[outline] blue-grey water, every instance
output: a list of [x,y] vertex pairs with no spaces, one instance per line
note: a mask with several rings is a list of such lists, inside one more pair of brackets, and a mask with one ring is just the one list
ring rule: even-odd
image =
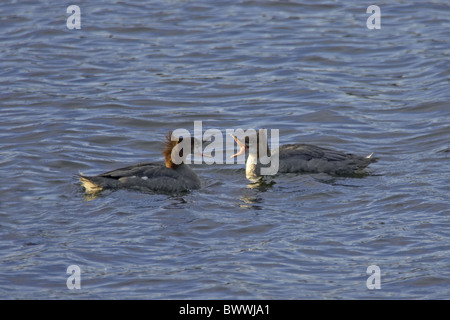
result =
[[[450,6],[448,1],[380,1],[372,3],[357,1],[198,1],[194,0],[110,1],[1,1],[0,12],[0,299],[450,299],[450,86]],[[255,184],[245,179],[244,165],[192,165],[202,182],[202,189],[185,194],[169,195],[124,191],[106,192],[97,197],[86,197],[74,173],[94,174],[143,161],[161,162],[162,139],[169,129],[185,128],[192,131],[194,121],[202,121],[204,129],[268,128],[280,129],[280,143],[312,143],[363,155],[373,152],[381,160],[371,166],[371,174],[362,178],[329,176],[325,174],[289,174],[276,176],[271,183]],[[68,29],[66,8],[73,3],[81,8],[81,29]],[[368,29],[366,9],[375,3],[381,8],[381,29]],[[67,289],[67,268],[72,264],[80,267],[81,289]],[[380,267],[380,289],[367,288],[367,268],[372,265]]]

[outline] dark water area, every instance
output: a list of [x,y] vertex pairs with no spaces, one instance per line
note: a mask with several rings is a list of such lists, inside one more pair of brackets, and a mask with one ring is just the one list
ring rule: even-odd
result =
[[[380,1],[381,29],[367,29],[368,5],[357,1],[170,1],[36,1],[3,1],[0,5],[0,274],[0,299],[450,299],[450,203],[449,199],[450,109],[450,5],[445,1]],[[273,177],[269,183],[253,183],[246,179],[244,165],[191,165],[202,181],[202,188],[185,194],[169,195],[126,191],[104,192],[97,197],[86,196],[74,174],[95,174],[140,162],[162,162],[162,141],[168,130],[182,128],[193,131],[194,121],[202,121],[203,129],[269,128],[280,129],[280,143],[310,143],[363,155],[372,153],[381,159],[370,167],[372,174],[361,178],[330,176],[326,174],[286,174]],[[81,29],[68,29],[66,8],[73,3],[81,7]],[[81,271],[81,289],[69,290],[66,284],[69,265],[78,265]],[[381,289],[367,288],[368,266],[377,265],[381,271]]]

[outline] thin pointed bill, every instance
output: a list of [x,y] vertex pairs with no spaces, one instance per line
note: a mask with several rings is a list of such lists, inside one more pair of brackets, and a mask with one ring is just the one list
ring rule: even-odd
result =
[[244,153],[247,149],[246,145],[238,139],[235,135],[231,134],[231,135],[234,139],[240,148],[239,152],[229,157],[232,158],[233,158],[238,156]]

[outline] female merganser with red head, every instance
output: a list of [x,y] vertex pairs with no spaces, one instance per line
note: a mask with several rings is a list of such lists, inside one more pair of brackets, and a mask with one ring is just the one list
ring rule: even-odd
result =
[[[250,151],[246,163],[246,178],[253,179],[263,175],[260,170],[269,166],[261,163],[260,159],[261,157],[260,153],[265,152],[264,156],[273,161],[278,161],[278,173],[298,173],[302,172],[317,173],[327,173],[333,175],[345,175],[364,174],[364,169],[370,164],[376,162],[379,158],[372,158],[373,153],[365,157],[321,147],[307,144],[292,144],[282,145],[278,150],[272,151],[268,148],[266,129],[263,129],[258,132],[254,131],[254,134],[246,135],[243,141],[232,135],[236,142],[241,147],[239,152],[231,157],[235,157],[247,151]],[[254,147],[249,143],[255,143]],[[265,134],[262,137],[261,132]]]
[[[94,176],[85,176],[80,174],[79,178],[87,193],[96,193],[106,189],[132,189],[147,192],[176,193],[200,188],[200,181],[196,174],[184,163],[188,154],[183,148],[183,138],[175,138],[175,142],[170,131],[166,138],[165,147],[162,153],[165,158],[165,165],[157,163],[143,163],[114,170]],[[191,151],[195,149],[195,138],[190,138]],[[189,145],[189,141],[185,141],[184,143]],[[178,156],[178,161],[174,161]]]

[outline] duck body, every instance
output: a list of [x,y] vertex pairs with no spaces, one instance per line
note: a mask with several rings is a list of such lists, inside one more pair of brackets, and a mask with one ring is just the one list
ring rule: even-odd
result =
[[[201,185],[200,180],[193,170],[185,163],[187,153],[185,148],[187,144],[194,148],[195,139],[188,140],[182,145],[183,138],[177,138],[172,141],[171,132],[166,138],[165,148],[163,154],[165,157],[165,165],[157,163],[142,163],[117,169],[93,176],[77,175],[87,193],[96,193],[106,189],[127,189],[145,192],[176,193],[188,191],[200,188]],[[179,161],[174,162],[174,157],[178,157]]]
[[80,175],[80,180],[88,193],[98,192],[107,189],[128,189],[146,192],[177,193],[196,189],[200,188],[200,181],[196,174],[185,164],[180,165],[173,169],[157,163],[143,163],[110,171],[94,176],[88,176]]
[[376,162],[376,158],[360,156],[331,149],[308,144],[288,144],[280,147],[278,151],[279,163],[279,173],[305,172],[318,173],[326,173],[334,175],[348,175],[360,173],[371,163]]

